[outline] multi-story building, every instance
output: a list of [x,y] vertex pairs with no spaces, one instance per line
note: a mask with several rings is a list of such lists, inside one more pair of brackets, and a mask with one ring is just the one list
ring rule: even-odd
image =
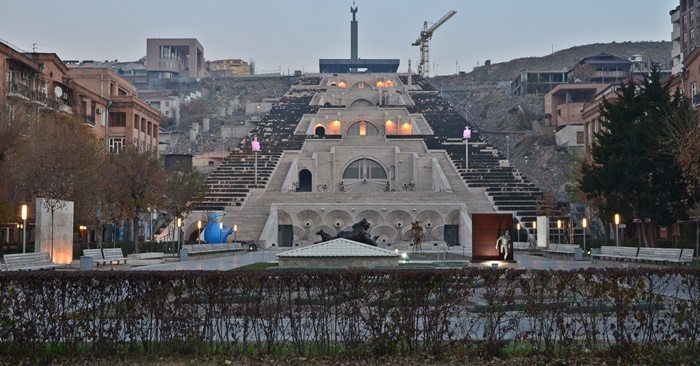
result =
[[556,87],[551,91],[545,95],[545,126],[551,127],[555,128],[555,139],[558,146],[575,147],[583,147],[585,139],[582,111],[587,104],[593,101],[595,95],[607,87],[605,84],[588,84],[576,83],[574,84],[563,84]]
[[592,161],[591,154],[591,149],[595,141],[595,135],[603,129],[601,117],[603,109],[603,100],[607,100],[609,102],[615,101],[618,97],[619,84],[611,84],[606,86],[596,94],[591,102],[586,104],[582,109],[581,116],[583,120],[584,154],[585,159],[588,163]]
[[512,95],[545,95],[558,85],[568,83],[567,76],[569,69],[564,69],[562,70],[529,70],[519,73],[512,82]]
[[700,21],[697,20],[700,13],[700,1],[696,0],[680,0],[680,4],[670,12],[671,20],[673,26],[672,35],[673,47],[672,51],[673,67],[673,73],[675,74],[681,71],[683,61],[699,43],[698,37],[700,30]]
[[226,59],[224,60],[207,61],[207,67],[210,75],[218,77],[228,77],[242,75],[252,75],[254,72],[252,65],[240,59]]
[[148,38],[147,42],[146,69],[148,73],[149,82],[155,82],[162,79],[191,79],[207,76],[203,46],[194,38]]
[[630,79],[631,75],[631,71],[632,61],[603,52],[593,56],[584,58],[579,62],[579,66],[587,65],[591,68],[592,74],[589,79],[589,82],[594,83],[600,83],[605,84],[622,82]]
[[141,93],[139,98],[159,111],[162,118],[172,119],[177,123],[180,119],[180,99],[176,96],[172,96],[160,93]]
[[136,88],[118,75],[109,68],[90,68],[82,67],[70,69],[69,73],[70,77],[85,88],[101,97],[109,100],[108,113],[106,124],[106,146],[110,152],[117,152],[123,149],[128,143],[142,150],[158,151],[158,143],[160,119],[160,112],[138,98]]
[[683,72],[675,75],[670,81],[670,92],[675,94],[678,91],[687,97],[693,109],[697,109],[700,105],[700,93],[698,88],[700,87],[700,48],[696,48],[687,55],[683,62],[682,67]]

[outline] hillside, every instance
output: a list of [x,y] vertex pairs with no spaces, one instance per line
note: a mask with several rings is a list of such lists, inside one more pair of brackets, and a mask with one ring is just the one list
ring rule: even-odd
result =
[[464,75],[432,78],[431,83],[435,80],[456,78],[461,81],[474,81],[478,82],[485,81],[500,81],[511,80],[520,72],[526,70],[557,70],[570,68],[576,64],[583,58],[605,52],[628,59],[632,54],[639,54],[650,57],[655,62],[667,68],[671,58],[672,42],[662,41],[660,42],[643,42],[601,43],[578,46],[558,51],[548,56],[519,58],[506,62],[478,67],[471,72]]
[[[507,62],[480,67],[467,74],[435,77],[429,79],[429,83],[443,95],[459,113],[464,115],[467,109],[475,120],[476,128],[482,131],[485,137],[505,155],[508,144],[510,148],[511,164],[527,175],[546,191],[557,194],[560,199],[564,199],[564,185],[570,179],[573,157],[570,151],[565,148],[557,147],[552,136],[537,135],[532,130],[532,121],[542,121],[544,114],[544,97],[535,95],[511,96],[508,84],[519,72],[526,70],[568,69],[578,63],[582,58],[604,52],[626,58],[637,53],[652,58],[655,62],[666,63],[671,54],[671,42],[625,42],[620,43],[594,44],[574,47],[542,57],[520,58]],[[479,83],[505,80],[504,83]],[[509,136],[508,143],[505,136]]]

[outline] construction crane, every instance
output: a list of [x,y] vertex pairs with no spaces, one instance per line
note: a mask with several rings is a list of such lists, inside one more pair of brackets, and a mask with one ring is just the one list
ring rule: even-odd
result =
[[435,30],[444,24],[449,19],[456,14],[456,11],[451,10],[435,23],[432,26],[428,27],[429,22],[425,21],[424,25],[419,37],[411,46],[420,46],[420,62],[418,66],[418,74],[423,77],[428,77],[430,68],[429,61],[429,44]]

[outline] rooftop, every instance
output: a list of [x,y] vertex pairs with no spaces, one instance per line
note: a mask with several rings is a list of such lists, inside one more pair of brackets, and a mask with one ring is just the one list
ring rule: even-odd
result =
[[293,257],[360,257],[364,258],[371,257],[400,257],[399,253],[346,239],[338,238],[329,241],[295,249],[277,254],[278,257],[288,258]]

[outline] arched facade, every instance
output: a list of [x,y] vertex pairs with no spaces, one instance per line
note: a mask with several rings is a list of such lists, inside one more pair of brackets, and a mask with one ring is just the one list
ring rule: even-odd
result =
[[348,136],[379,136],[379,130],[373,123],[366,121],[358,121],[348,127],[346,134]]
[[342,177],[343,179],[378,180],[376,179],[387,180],[387,173],[383,166],[374,160],[366,158],[361,158],[350,163],[344,170]]

